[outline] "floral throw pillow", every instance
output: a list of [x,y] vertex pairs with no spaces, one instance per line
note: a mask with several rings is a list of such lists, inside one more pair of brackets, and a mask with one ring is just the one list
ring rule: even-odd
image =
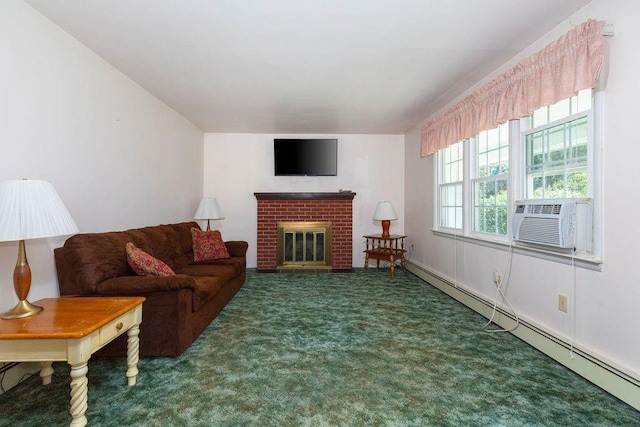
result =
[[144,276],[174,276],[175,273],[167,264],[136,247],[133,243],[129,242],[126,246],[127,262],[136,274]]
[[209,231],[205,231],[195,228],[191,229],[192,234],[194,257],[194,261],[201,261],[225,258],[229,258],[230,256],[219,231],[217,230]]

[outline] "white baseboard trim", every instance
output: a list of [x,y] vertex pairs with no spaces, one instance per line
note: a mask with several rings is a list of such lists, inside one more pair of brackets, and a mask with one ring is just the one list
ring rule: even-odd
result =
[[[640,410],[640,375],[621,367],[592,351],[572,344],[563,337],[531,321],[520,318],[519,326],[511,333],[573,371],[636,409]],[[438,275],[427,267],[413,261],[408,261],[407,269],[414,274],[435,287],[488,319],[493,309],[493,302],[482,297],[461,286],[457,286],[449,280]],[[509,313],[499,308],[493,322],[505,329],[509,329],[515,326],[515,318]]]
[[[28,362],[30,363],[20,363],[12,367],[5,372],[0,373],[0,378],[1,384],[0,391],[0,395],[9,390],[27,378],[38,373],[40,369],[40,363]],[[5,362],[3,366],[8,365]]]

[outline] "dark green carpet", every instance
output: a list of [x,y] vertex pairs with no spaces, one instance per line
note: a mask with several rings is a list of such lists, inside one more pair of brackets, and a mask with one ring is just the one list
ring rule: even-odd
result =
[[[508,334],[488,334],[480,331],[486,320],[409,273],[399,273],[392,282],[386,270],[370,269],[368,274],[259,274],[251,270],[246,285],[197,341],[179,358],[142,358],[137,386],[126,387],[124,359],[95,358],[89,362],[89,405],[87,416],[91,426],[216,426],[220,425],[291,426],[368,426],[372,425],[399,426],[591,426],[640,425],[640,413]],[[65,363],[57,363],[52,385],[41,387],[39,377],[31,378],[0,397],[0,426],[63,426],[69,424],[69,369]]]

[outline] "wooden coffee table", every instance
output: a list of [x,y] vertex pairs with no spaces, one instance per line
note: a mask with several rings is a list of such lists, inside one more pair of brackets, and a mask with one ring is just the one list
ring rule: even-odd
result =
[[50,298],[37,301],[33,304],[44,307],[44,311],[34,316],[18,319],[0,320],[0,362],[41,362],[42,368],[40,374],[44,385],[49,384],[53,373],[52,362],[57,361],[67,361],[71,367],[71,426],[84,426],[88,423],[85,415],[87,404],[88,381],[86,375],[88,371],[88,361],[92,354],[125,332],[128,334],[127,366],[126,377],[130,386],[136,383],[138,371],[137,365],[139,358],[139,326],[142,320],[142,304],[146,298],[140,297],[83,297],[79,298]]

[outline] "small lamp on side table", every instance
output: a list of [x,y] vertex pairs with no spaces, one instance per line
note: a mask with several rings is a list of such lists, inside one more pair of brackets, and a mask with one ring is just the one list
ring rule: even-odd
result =
[[207,227],[206,231],[210,231],[210,220],[224,219],[224,215],[218,202],[216,198],[206,197],[201,200],[196,213],[193,219],[200,220],[207,220]]
[[392,206],[391,202],[387,201],[383,201],[378,203],[375,211],[373,216],[373,220],[380,220],[382,223],[382,237],[389,237],[390,233],[389,234],[390,222],[392,220],[397,220],[398,218],[397,214]]
[[29,239],[44,238],[78,233],[78,228],[50,182],[39,180],[28,180],[11,180],[0,183],[0,241],[19,241],[18,257],[13,276],[14,282],[14,289],[19,301],[15,307],[2,315],[2,319],[14,319],[32,316],[42,311],[42,307],[35,306],[27,300],[31,285],[31,271],[27,260],[25,248],[25,240]]

